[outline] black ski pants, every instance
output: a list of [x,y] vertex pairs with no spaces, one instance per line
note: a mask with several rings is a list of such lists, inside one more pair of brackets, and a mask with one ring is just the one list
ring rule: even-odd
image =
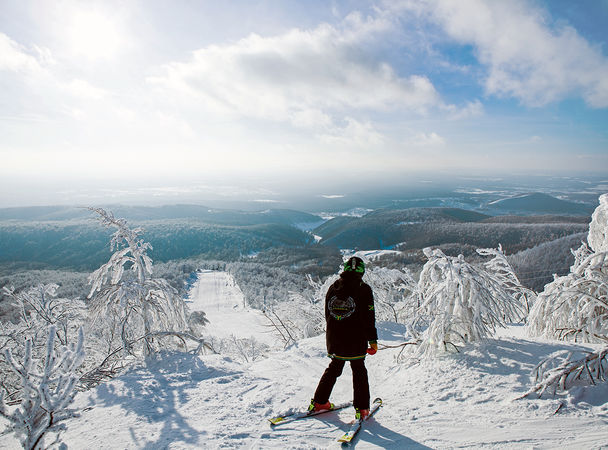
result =
[[[360,409],[369,409],[370,405],[370,398],[368,376],[364,359],[350,360],[353,379],[353,407]],[[329,398],[337,379],[342,373],[346,361],[340,359],[332,358],[332,360],[327,368],[324,372],[320,380],[314,396],[314,401],[318,403],[326,403]]]

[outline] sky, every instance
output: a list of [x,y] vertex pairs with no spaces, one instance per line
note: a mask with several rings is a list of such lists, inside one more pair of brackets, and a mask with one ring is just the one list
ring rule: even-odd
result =
[[119,1],[1,0],[0,9],[0,207],[85,200],[77,196],[94,188],[109,195],[134,187],[178,194],[198,185],[198,189],[229,189],[236,184],[247,189],[295,189],[344,183],[405,178],[419,174],[443,176],[505,173],[608,174],[608,0],[458,0],[412,1],[242,0],[229,1],[145,0]]

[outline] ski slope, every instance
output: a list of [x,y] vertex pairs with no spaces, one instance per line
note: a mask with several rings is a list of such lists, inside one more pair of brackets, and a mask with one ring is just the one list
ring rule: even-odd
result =
[[[82,417],[69,421],[61,439],[71,448],[120,449],[307,449],[338,448],[337,438],[346,430],[354,414],[351,408],[299,421],[272,429],[266,418],[306,407],[328,361],[323,335],[303,340],[287,349],[271,351],[266,358],[250,363],[240,363],[224,355],[209,354],[198,356],[180,353],[163,353],[127,371],[123,375],[92,390],[78,394],[75,404],[82,409]],[[608,384],[578,389],[555,398],[513,400],[530,387],[530,371],[543,358],[561,349],[581,350],[593,347],[527,338],[522,327],[512,326],[486,342],[468,347],[460,354],[439,359],[407,364],[396,362],[399,348],[385,348],[367,359],[372,397],[382,397],[386,404],[364,427],[354,444],[354,448],[367,449],[481,448],[486,449],[595,449],[608,447]],[[261,339],[269,338],[265,328],[250,325],[257,314],[242,307],[242,297],[228,275],[203,273],[191,296],[191,307],[207,307],[212,324],[208,331],[226,335],[237,332]],[[403,342],[404,327],[390,323],[378,323],[380,345],[396,345]],[[351,373],[347,366],[333,393],[332,402],[351,400]],[[0,437],[0,448],[19,448],[12,434]],[[564,406],[554,415],[561,402]]]
[[275,344],[276,340],[269,330],[268,324],[261,311],[247,308],[243,294],[231,275],[222,271],[205,270],[198,272],[198,278],[191,289],[186,303],[190,311],[204,311],[209,323],[206,327],[206,334],[217,338],[224,339],[234,337],[242,339],[252,338],[271,346]]

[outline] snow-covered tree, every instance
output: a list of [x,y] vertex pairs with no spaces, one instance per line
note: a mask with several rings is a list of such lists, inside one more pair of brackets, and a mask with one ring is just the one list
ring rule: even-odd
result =
[[218,338],[212,337],[207,340],[208,348],[213,352],[229,356],[246,363],[255,361],[266,357],[270,349],[270,347],[252,337],[250,338],[239,338],[232,334],[229,338]]
[[312,294],[307,297],[310,303],[324,305],[325,297],[328,290],[331,285],[339,278],[339,274],[337,273],[328,277],[323,281],[319,280],[315,280],[311,275],[307,274],[306,279],[308,283],[312,290]]
[[555,277],[554,281],[546,285],[544,291],[540,293],[529,317],[529,330],[532,334],[561,339],[572,339],[589,342],[608,342],[608,193],[600,196],[600,203],[593,214],[589,229],[588,241],[589,246],[583,243],[574,253],[575,261],[568,275]]
[[393,321],[399,323],[407,323],[415,313],[416,309],[420,306],[420,299],[417,282],[414,279],[410,271],[406,268],[402,270],[394,269],[390,269],[383,267],[371,267],[366,271],[365,280],[373,290],[374,296],[376,315],[376,320]]
[[83,330],[79,330],[77,343],[55,348],[55,340],[57,333],[55,326],[49,326],[45,357],[41,360],[35,357],[32,350],[33,342],[29,338],[25,344],[25,352],[21,361],[16,361],[10,349],[5,351],[6,359],[15,373],[20,379],[22,391],[22,397],[20,405],[9,413],[4,402],[4,396],[0,394],[0,414],[9,421],[9,428],[14,431],[25,449],[41,449],[46,448],[44,441],[46,435],[50,432],[60,432],[65,426],[62,422],[76,416],[78,412],[70,407],[76,393],[75,388],[78,381],[77,370],[84,360],[85,356],[83,348]]
[[[85,314],[85,305],[80,299],[74,299],[58,298],[56,294],[58,286],[52,283],[38,285],[29,289],[16,293],[13,288],[4,288],[4,293],[11,299],[19,311],[19,321],[15,323],[0,323],[0,349],[9,350],[14,357],[21,358],[25,355],[25,341],[30,342],[31,351],[33,359],[42,359],[46,351],[47,332],[51,325],[56,333],[57,345],[66,345],[74,341],[78,335],[78,329],[82,325]],[[9,402],[18,402],[21,395],[20,381],[3,354],[0,355],[0,387]]]
[[324,301],[328,289],[338,278],[338,274],[327,277],[324,281],[314,279],[310,274],[306,276],[311,290],[302,292],[289,292],[289,300],[266,308],[265,314],[271,326],[283,342],[288,345],[300,339],[319,335],[325,331]]
[[498,281],[515,299],[519,303],[525,307],[526,314],[529,312],[536,298],[536,293],[522,285],[506,257],[500,244],[497,249],[489,248],[481,249],[477,249],[477,253],[483,256],[492,256],[493,258],[484,264],[486,271],[493,275],[494,279]]
[[186,309],[183,299],[165,279],[152,277],[152,261],[148,255],[151,245],[140,238],[141,228],[130,229],[124,219],[115,218],[112,214],[100,208],[90,208],[99,215],[102,225],[116,229],[111,240],[111,248],[114,252],[107,263],[103,265],[90,276],[91,291],[88,297],[92,299],[91,310],[95,319],[104,321],[107,340],[113,345],[114,340],[120,340],[124,351],[132,354],[137,352],[137,343],[141,341],[144,355],[148,355],[157,350],[160,345],[159,337],[174,333],[185,333],[189,331]]
[[[531,334],[561,339],[570,339],[589,342],[608,342],[608,194],[602,194],[599,199],[599,205],[593,213],[587,240],[588,246],[584,243],[573,252],[575,259],[569,274],[559,277],[555,276],[554,281],[546,285],[544,290],[539,296],[530,314],[528,329]],[[536,371],[536,383],[523,397],[536,393],[540,395],[547,391],[567,390],[575,384],[595,384],[600,381],[606,381],[608,368],[608,346],[580,358],[575,358],[570,354],[549,358],[539,364]]]
[[[457,350],[457,345],[480,340],[492,334],[497,327],[504,326],[507,321],[520,319],[522,312],[521,305],[493,275],[482,268],[467,263],[462,255],[455,257],[449,257],[439,250],[427,248],[423,250],[428,259],[422,270],[418,284],[422,301],[417,320],[427,321],[428,326],[420,338],[421,344],[418,350],[420,355],[426,355],[441,351]],[[417,327],[415,323],[409,328],[414,334]]]
[[66,345],[71,337],[76,337],[76,332],[84,317],[85,304],[80,300],[76,299],[57,298],[58,284],[51,283],[49,284],[39,284],[32,288],[15,293],[13,288],[4,288],[4,293],[14,300],[14,305],[18,307],[20,313],[19,317],[23,326],[32,332],[43,330],[45,332],[49,325],[55,325],[57,332],[57,337],[62,345]]

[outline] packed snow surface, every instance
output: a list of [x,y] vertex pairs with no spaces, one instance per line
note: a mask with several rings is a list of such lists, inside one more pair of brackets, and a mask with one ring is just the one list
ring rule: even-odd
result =
[[252,338],[269,345],[276,344],[276,338],[271,334],[267,321],[261,311],[247,308],[245,304],[244,295],[232,276],[226,272],[206,270],[198,272],[198,278],[191,290],[186,303],[190,311],[204,311],[209,323],[206,327],[206,334],[218,338]]
[[[307,406],[322,372],[328,364],[322,335],[268,353],[267,358],[244,364],[224,355],[210,354],[198,356],[186,353],[162,353],[131,369],[119,377],[77,397],[76,406],[82,409],[82,416],[69,422],[61,438],[70,448],[123,449],[277,448],[286,449],[339,448],[336,440],[348,427],[354,412],[351,408],[291,423],[272,429],[266,419],[281,413],[298,410]],[[585,351],[596,347],[527,338],[523,326],[511,326],[486,342],[468,347],[458,354],[421,362],[400,363],[395,360],[402,348],[383,348],[404,342],[404,328],[394,323],[378,323],[381,351],[367,358],[372,397],[384,398],[384,406],[364,427],[353,446],[360,449],[486,448],[499,449],[600,448],[608,446],[608,385],[582,388],[554,397],[517,400],[531,385],[530,372],[540,360],[559,350]],[[190,307],[204,308],[212,322],[207,332],[225,335],[237,332],[267,340],[267,331],[254,312],[242,307],[242,297],[228,275],[217,273],[201,273],[200,283],[193,288]],[[339,402],[352,399],[351,374],[347,366],[333,393],[332,401]],[[1,448],[19,448],[12,434],[0,437]]]

